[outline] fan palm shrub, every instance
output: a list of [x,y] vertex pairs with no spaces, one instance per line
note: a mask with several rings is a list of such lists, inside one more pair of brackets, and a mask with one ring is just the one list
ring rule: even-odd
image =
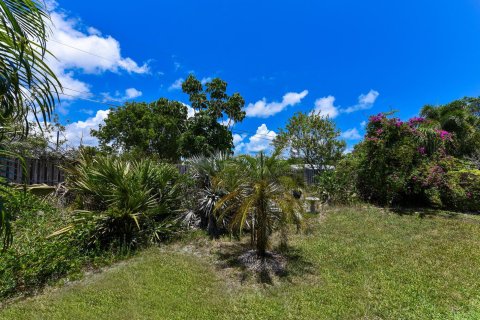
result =
[[[93,227],[93,240],[101,245],[108,244],[113,240],[129,245],[135,244],[139,240],[144,240],[147,236],[159,239],[161,235],[157,231],[164,228],[166,221],[177,208],[180,202],[181,186],[181,178],[176,167],[169,164],[159,164],[147,159],[136,161],[128,161],[117,157],[100,155],[93,157],[81,153],[76,165],[66,168],[67,176],[67,186],[76,196],[77,213],[81,223],[90,223]],[[60,232],[67,231],[75,226],[70,226]]]
[[226,228],[228,217],[223,216],[223,219],[219,219],[219,216],[215,210],[216,206],[220,199],[228,193],[225,184],[220,183],[220,177],[223,173],[229,156],[226,153],[219,152],[207,157],[203,155],[192,157],[186,161],[190,174],[193,178],[196,184],[196,188],[194,192],[195,198],[193,213],[186,216],[190,219],[193,217],[200,220],[200,227],[207,229],[208,234],[214,237],[218,236],[222,228]]
[[224,208],[223,214],[232,214],[231,227],[240,231],[249,226],[251,233],[251,243],[255,246],[258,256],[265,256],[270,246],[270,236],[274,230],[278,228],[282,230],[282,245],[286,245],[286,231],[290,222],[300,225],[302,217],[303,206],[300,200],[294,197],[292,190],[296,187],[295,179],[290,176],[290,167],[287,162],[279,158],[278,153],[268,156],[261,152],[257,157],[246,155],[240,156],[232,160],[225,169],[226,176],[231,179],[224,180],[224,184],[232,184],[232,176],[236,177],[235,185],[230,192],[219,200],[215,208]]

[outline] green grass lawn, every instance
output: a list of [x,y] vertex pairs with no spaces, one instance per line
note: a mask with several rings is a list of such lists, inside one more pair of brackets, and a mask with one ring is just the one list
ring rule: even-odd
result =
[[260,284],[251,278],[241,281],[244,272],[224,261],[231,256],[234,245],[225,240],[213,243],[200,237],[188,242],[184,242],[147,250],[131,260],[120,264],[102,273],[87,277],[83,281],[52,290],[34,298],[11,304],[0,312],[0,319],[480,319],[480,220],[473,216],[459,215],[451,217],[444,215],[421,217],[417,214],[400,215],[373,208],[348,208],[331,210],[322,218],[309,218],[304,234],[292,236],[288,275],[274,279],[274,285]]

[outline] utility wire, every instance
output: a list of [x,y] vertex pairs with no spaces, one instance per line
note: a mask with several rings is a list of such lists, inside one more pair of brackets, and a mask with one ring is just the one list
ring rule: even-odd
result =
[[115,63],[118,63],[118,61],[115,61],[111,59],[104,57],[88,51],[72,46],[58,41],[56,40],[50,39],[47,41],[51,41],[67,47],[77,50],[90,55]]

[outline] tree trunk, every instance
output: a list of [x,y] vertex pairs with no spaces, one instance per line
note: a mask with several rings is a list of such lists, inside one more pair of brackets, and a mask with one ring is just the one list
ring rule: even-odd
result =
[[268,245],[268,231],[267,210],[267,206],[264,192],[262,189],[260,192],[260,197],[258,202],[257,215],[257,225],[256,240],[257,254],[260,256],[265,256]]
[[208,217],[208,222],[207,231],[210,236],[214,238],[218,238],[218,234],[219,234],[216,220],[212,213],[210,213]]

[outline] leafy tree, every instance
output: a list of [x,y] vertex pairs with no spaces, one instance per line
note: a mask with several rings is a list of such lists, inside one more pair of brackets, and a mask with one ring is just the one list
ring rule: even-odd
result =
[[[303,207],[301,202],[293,196],[292,191],[295,187],[295,181],[288,175],[290,168],[289,163],[278,158],[278,152],[269,157],[261,153],[255,157],[245,155],[237,158],[225,169],[236,174],[236,185],[233,189],[229,188],[230,192],[219,201],[216,206],[217,210],[222,209],[223,214],[233,213],[231,227],[242,230],[248,222],[251,229],[252,243],[256,248],[258,256],[265,256],[269,247],[269,237],[276,227],[280,227],[282,231],[282,244],[286,246],[286,227],[288,222],[293,222],[299,225],[302,218]],[[225,183],[231,183],[231,179],[224,179]]]
[[463,98],[444,105],[436,106],[427,105],[422,108],[421,115],[431,122],[433,127],[437,129],[441,129],[449,132],[453,134],[454,144],[455,147],[452,153],[457,156],[471,156],[480,150],[480,98]]
[[319,114],[314,113],[308,114],[299,112],[290,118],[285,130],[281,129],[274,142],[275,146],[280,148],[289,147],[291,158],[299,160],[311,167],[313,170],[323,169],[327,166],[333,164],[340,159],[346,146],[344,140],[339,140],[340,132],[336,127],[334,122],[327,117],[323,117]]
[[181,103],[163,98],[151,103],[140,103],[136,102],[126,103],[125,106],[115,109],[111,109],[104,125],[100,125],[99,130],[92,130],[92,135],[98,138],[102,149],[107,149],[111,148],[117,151],[121,150],[133,153],[139,155],[154,155],[161,159],[175,161],[180,160],[182,136],[186,129],[187,113],[187,107]]
[[[66,150],[64,150],[64,145],[66,141],[64,133],[65,131],[65,127],[59,123],[58,115],[54,115],[50,122],[42,126],[33,121],[28,123],[28,136],[16,135],[9,140],[5,149],[25,158],[36,158],[48,156],[58,157],[66,154]],[[22,132],[26,130],[24,127],[25,123],[22,120],[12,127],[18,132]]]
[[[182,85],[182,91],[189,95],[189,99],[192,107],[195,111],[195,115],[187,120],[187,131],[182,135],[181,148],[181,153],[187,157],[198,155],[210,155],[217,151],[224,152],[231,152],[233,148],[233,137],[229,128],[229,124],[240,122],[245,118],[245,112],[243,109],[245,102],[241,95],[238,92],[231,95],[226,94],[227,88],[227,83],[218,78],[206,83],[205,89],[202,84],[194,75],[190,75]],[[219,123],[220,120],[229,121],[227,125]]]

